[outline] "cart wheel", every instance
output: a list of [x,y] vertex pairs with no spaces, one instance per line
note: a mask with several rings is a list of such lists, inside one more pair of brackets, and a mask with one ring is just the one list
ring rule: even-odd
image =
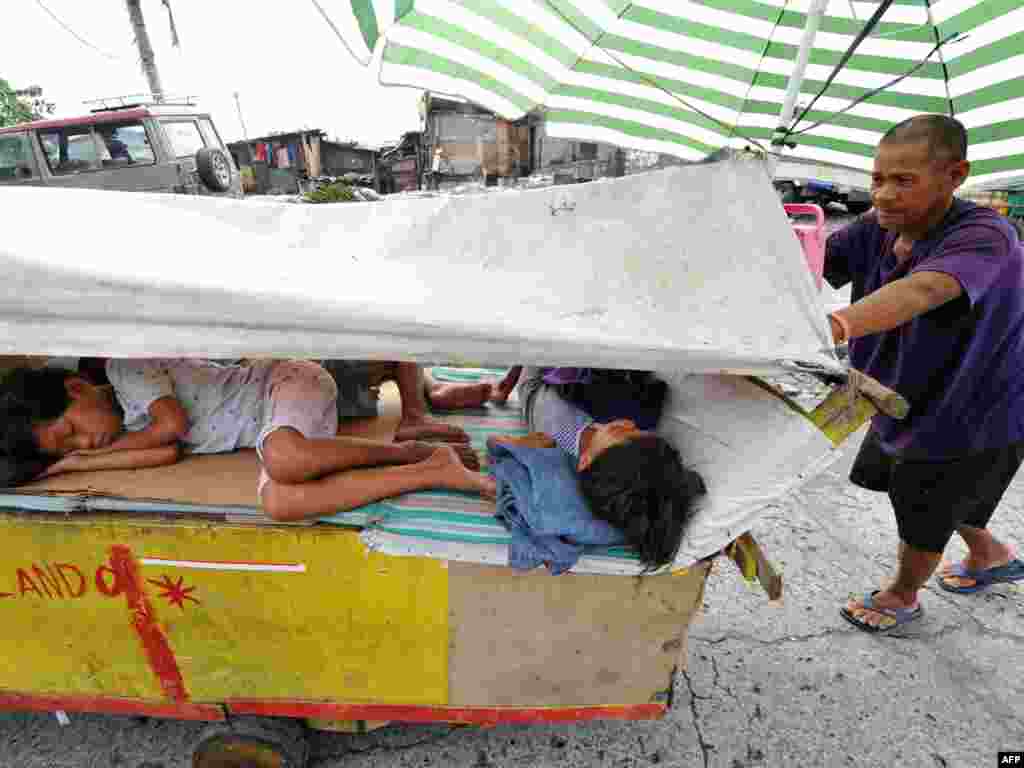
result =
[[309,749],[304,728],[301,723],[291,720],[267,718],[238,718],[225,722],[212,724],[201,733],[192,754],[192,768],[305,768]]

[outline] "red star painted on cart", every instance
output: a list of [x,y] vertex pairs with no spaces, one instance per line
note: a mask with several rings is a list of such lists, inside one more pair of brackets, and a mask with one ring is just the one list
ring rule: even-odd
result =
[[147,580],[152,584],[162,590],[159,597],[166,599],[169,604],[179,606],[183,611],[185,601],[190,601],[199,604],[201,601],[189,594],[197,588],[183,586],[183,577],[179,577],[176,582],[168,576],[164,574],[160,580]]

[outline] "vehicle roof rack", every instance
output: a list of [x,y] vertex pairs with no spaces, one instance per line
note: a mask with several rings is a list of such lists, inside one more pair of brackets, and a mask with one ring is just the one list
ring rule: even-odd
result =
[[121,96],[105,97],[83,101],[87,105],[97,105],[90,108],[91,113],[97,113],[143,107],[196,107],[195,96],[174,96],[166,95],[160,100],[155,99],[151,94],[131,94]]

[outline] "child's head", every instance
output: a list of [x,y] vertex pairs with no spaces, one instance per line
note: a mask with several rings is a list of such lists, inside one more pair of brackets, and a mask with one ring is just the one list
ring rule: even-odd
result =
[[678,451],[659,435],[639,431],[628,419],[596,426],[589,443],[580,458],[579,485],[595,516],[622,530],[629,545],[634,548],[647,569],[654,569],[671,562],[679,549],[683,533],[695,510],[698,499],[706,493],[706,487],[699,474],[683,465]]
[[0,382],[0,455],[5,469],[0,484],[13,485],[30,480],[59,458],[76,450],[94,449],[110,444],[121,430],[122,420],[109,388],[96,386],[69,370],[52,368],[37,369],[19,368],[8,373]]

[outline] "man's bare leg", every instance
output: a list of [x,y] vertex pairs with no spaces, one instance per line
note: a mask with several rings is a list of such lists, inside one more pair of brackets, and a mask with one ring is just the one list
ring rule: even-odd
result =
[[422,440],[438,440],[454,443],[469,443],[469,437],[465,431],[458,427],[450,425],[429,416],[425,397],[423,371],[419,365],[412,363],[395,363],[395,379],[401,398],[402,415],[395,437],[395,441]]
[[[917,594],[935,571],[941,559],[941,554],[916,549],[900,541],[898,553],[899,559],[896,577],[890,585],[876,593],[873,598],[873,604],[883,608],[913,609],[917,603]],[[885,617],[882,613],[864,608],[861,598],[855,598],[848,601],[847,610],[853,617],[871,626],[879,626]]]
[[[963,563],[966,569],[973,571],[981,571],[1008,564],[1014,556],[1012,548],[994,537],[988,530],[967,526],[958,526],[957,531],[968,546],[969,552]],[[944,563],[939,570],[940,576],[949,585],[963,588],[974,586],[976,580],[951,575],[952,563]]]
[[493,479],[468,469],[461,463],[452,446],[444,445],[433,449],[429,456],[414,463],[395,466],[337,472],[306,482],[284,483],[271,479],[264,487],[261,500],[265,511],[274,519],[280,521],[296,521],[334,514],[400,494],[424,489],[441,488],[478,493],[487,498],[495,498],[495,484]]
[[425,369],[423,373],[425,398],[432,408],[440,410],[456,410],[466,408],[478,408],[488,401],[492,395],[492,384],[488,382],[474,383],[447,383],[437,382]]

